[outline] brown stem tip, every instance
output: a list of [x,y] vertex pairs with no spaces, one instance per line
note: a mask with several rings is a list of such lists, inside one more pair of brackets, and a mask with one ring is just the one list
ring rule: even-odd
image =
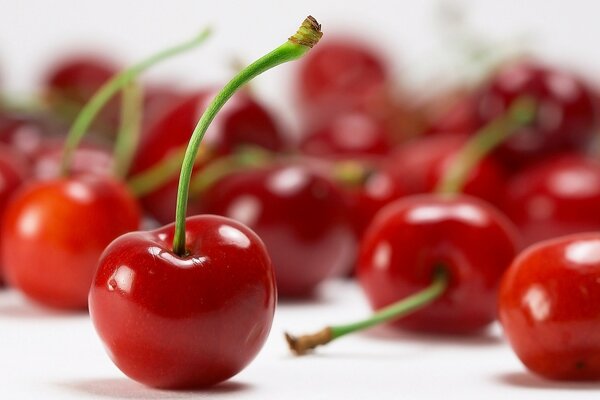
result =
[[318,43],[323,34],[321,31],[321,26],[314,17],[308,16],[304,21],[296,33],[288,39],[290,42],[301,45],[311,48]]
[[284,334],[290,349],[293,353],[299,356],[303,355],[320,345],[324,345],[330,342],[333,338],[332,332],[330,328],[324,328],[324,329],[314,334],[298,336],[294,336],[286,332]]

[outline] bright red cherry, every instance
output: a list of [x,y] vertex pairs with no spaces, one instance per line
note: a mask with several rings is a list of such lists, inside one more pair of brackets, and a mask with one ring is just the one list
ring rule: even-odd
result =
[[517,226],[523,235],[526,244],[530,244],[543,240],[576,233],[600,230],[600,163],[593,159],[577,154],[570,154],[553,157],[522,171],[510,179],[507,184],[504,210]]
[[516,230],[509,220],[493,207],[478,199],[462,195],[443,196],[435,195],[410,196],[396,201],[383,208],[376,216],[364,235],[359,252],[357,275],[360,284],[374,309],[379,309],[419,291],[431,284],[436,270],[441,269],[448,275],[449,283],[445,292],[432,303],[393,323],[399,327],[426,331],[460,333],[479,330],[494,320],[496,315],[497,290],[502,275],[516,255],[519,248]]
[[512,168],[527,164],[547,155],[568,150],[581,150],[589,146],[597,126],[597,113],[593,92],[585,83],[570,73],[530,61],[521,61],[504,67],[482,88],[477,96],[477,116],[482,126],[487,124],[505,112],[512,102],[523,97],[531,97],[536,103],[537,109],[535,120],[527,126],[522,128],[498,149],[497,155],[502,158],[506,165]]
[[[436,189],[441,180],[445,175],[447,169],[464,146],[467,140],[467,136],[452,134],[430,136],[418,138],[399,147],[389,156],[385,163],[385,169],[394,179],[400,181],[409,194],[429,193]],[[477,164],[469,173],[462,191],[466,194],[481,198],[493,204],[501,204],[503,196],[505,180],[505,174],[501,166],[493,158],[487,157]]]
[[154,387],[173,388],[203,387],[223,381],[239,372],[254,358],[266,340],[272,323],[276,302],[276,288],[272,265],[264,245],[257,235],[240,223],[223,217],[204,215],[186,219],[186,256],[179,256],[172,251],[174,225],[165,226],[155,231],[130,233],[115,240],[103,253],[89,296],[91,318],[113,361],[127,375],[135,380]]
[[600,234],[588,233],[568,236],[542,242],[527,249],[515,259],[502,281],[499,300],[499,317],[507,337],[514,351],[528,369],[546,378],[562,380],[600,380]]
[[382,122],[376,120],[368,114],[353,112],[335,116],[322,127],[311,132],[301,139],[299,146],[302,152],[312,156],[342,159],[347,158],[361,158],[382,156],[389,153],[392,147],[391,135],[387,130]]
[[311,52],[303,62],[300,68],[297,85],[298,100],[305,113],[305,118],[311,126],[319,126],[333,116],[342,112],[358,110],[368,110],[373,102],[377,102],[379,97],[384,94],[388,79],[385,63],[378,54],[367,46],[346,38],[341,39],[327,39]]
[[139,228],[140,215],[136,201],[131,196],[124,185],[107,177],[88,175],[80,175],[68,178],[32,183],[16,194],[6,210],[2,227],[2,263],[7,281],[31,299],[48,306],[67,309],[85,309],[87,305],[87,295],[100,254],[111,241],[122,234]]
[[263,239],[271,257],[276,273],[278,291],[281,296],[305,297],[312,294],[319,283],[336,274],[343,274],[351,265],[355,241],[340,191],[329,179],[305,165],[279,165],[247,171],[225,177],[210,188],[199,198],[203,212],[227,216],[245,223]]

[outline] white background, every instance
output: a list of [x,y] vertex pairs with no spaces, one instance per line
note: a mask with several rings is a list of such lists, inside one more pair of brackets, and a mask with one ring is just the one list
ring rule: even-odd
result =
[[[485,336],[467,338],[401,334],[382,330],[343,339],[311,356],[296,359],[289,355],[281,335],[284,328],[298,333],[319,328],[325,323],[343,323],[369,312],[361,294],[353,285],[334,283],[322,288],[322,298],[306,303],[281,304],[270,339],[256,361],[230,382],[208,391],[194,393],[153,391],[128,380],[109,361],[86,315],[62,315],[32,305],[10,290],[0,293],[0,399],[106,398],[144,399],[167,398],[312,399],[420,399],[435,398],[480,399],[561,399],[598,398],[599,384],[548,383],[527,373],[501,338],[497,325]],[[164,47],[189,37],[209,23],[215,28],[215,36],[204,48],[158,67],[151,77],[174,80],[185,88],[223,81],[231,75],[231,59],[249,61],[284,41],[309,12],[323,24],[325,34],[353,27],[357,35],[364,35],[390,57],[397,80],[412,88],[417,98],[428,88],[440,86],[440,77],[456,79],[466,74],[447,39],[441,36],[435,17],[439,2],[429,1],[238,1],[136,1],[0,0],[0,72],[2,84],[8,93],[24,96],[36,89],[41,72],[50,60],[74,48],[99,49],[129,63]],[[600,68],[600,38],[599,7],[596,1],[493,0],[464,2],[469,24],[477,36],[494,42],[515,42],[536,54],[571,67],[593,79]],[[289,78],[294,66],[285,66],[264,76],[255,84],[256,90],[291,123]]]

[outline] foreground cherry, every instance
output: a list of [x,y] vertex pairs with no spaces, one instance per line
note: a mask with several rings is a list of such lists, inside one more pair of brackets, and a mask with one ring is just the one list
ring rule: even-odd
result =
[[90,314],[99,336],[110,349],[109,354],[117,366],[132,379],[154,387],[175,388],[207,386],[226,380],[241,370],[255,357],[267,338],[273,318],[276,302],[276,290],[274,274],[266,248],[257,235],[241,223],[222,217],[207,215],[191,217],[186,220],[186,256],[177,256],[172,250],[174,223],[154,231],[129,233],[115,240],[104,252],[89,295]]
[[119,235],[139,228],[140,214],[136,201],[124,185],[108,177],[89,175],[79,175],[31,184],[15,195],[5,212],[2,228],[2,244],[1,253],[5,276],[10,285],[18,289],[29,298],[48,306],[65,309],[86,309],[88,292],[98,259],[106,246]]
[[391,203],[380,210],[364,235],[359,251],[357,277],[372,307],[377,311],[368,319],[350,324],[327,327],[316,334],[297,337],[287,334],[286,338],[292,351],[299,354],[353,332],[385,322],[392,322],[394,326],[406,329],[439,333],[474,333],[485,327],[496,318],[496,297],[500,279],[519,249],[517,231],[507,218],[487,203],[465,195],[422,195],[403,198]]
[[546,378],[560,380],[600,380],[600,282],[600,234],[589,233],[568,236],[542,242],[527,249],[516,258],[503,279],[499,299],[499,316],[506,335],[514,351],[528,369]]
[[112,359],[126,375],[149,386],[172,389],[201,388],[219,383],[240,372],[256,355],[265,341],[271,326],[276,302],[276,285],[270,258],[262,241],[246,226],[227,218],[211,215],[186,218],[192,171],[203,136],[219,111],[236,90],[256,76],[280,64],[300,58],[322,37],[320,26],[314,18],[308,16],[296,33],[283,44],[242,70],[219,92],[208,106],[193,131],[183,159],[179,181],[175,223],[151,232],[131,233],[116,239],[103,253],[89,297],[90,311],[92,320]]

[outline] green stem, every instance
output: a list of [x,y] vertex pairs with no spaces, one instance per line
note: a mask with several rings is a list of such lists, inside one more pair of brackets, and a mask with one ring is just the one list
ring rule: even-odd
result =
[[507,139],[519,131],[519,129],[531,123],[535,117],[536,111],[536,104],[534,100],[528,97],[521,97],[514,101],[506,113],[494,120],[484,127],[466,143],[454,159],[439,183],[435,191],[438,193],[457,193],[461,192],[471,172],[480,161]]
[[126,177],[138,144],[141,127],[143,107],[143,99],[141,87],[133,81],[123,89],[123,97],[121,113],[121,121],[114,149],[114,162],[113,171],[116,176],[122,179]]
[[303,55],[318,42],[322,35],[319,25],[315,19],[309,16],[304,21],[298,31],[283,44],[257,60],[241,71],[229,82],[223,88],[215,97],[204,112],[193,132],[185,154],[181,169],[177,199],[175,227],[173,250],[175,254],[182,256],[186,254],[185,241],[185,220],[190,182],[194,161],[201,142],[208,127],[218,112],[232,95],[241,87],[255,77],[276,66],[299,58]]
[[206,29],[191,40],[185,42],[156,54],[118,73],[102,86],[84,106],[73,123],[66,139],[63,156],[61,162],[61,175],[67,175],[70,167],[75,149],[93,121],[96,116],[107,102],[120,90],[126,85],[136,79],[138,75],[158,63],[169,58],[194,48],[201,44],[210,36],[210,29]]
[[387,322],[397,320],[429,305],[444,294],[448,286],[449,280],[449,276],[444,268],[437,268],[434,274],[432,282],[428,287],[387,307],[373,314],[368,318],[363,320],[343,325],[329,326],[313,334],[305,335],[297,337],[286,333],[285,336],[291,350],[298,355],[302,355],[318,346],[323,345],[348,334],[366,329]]

